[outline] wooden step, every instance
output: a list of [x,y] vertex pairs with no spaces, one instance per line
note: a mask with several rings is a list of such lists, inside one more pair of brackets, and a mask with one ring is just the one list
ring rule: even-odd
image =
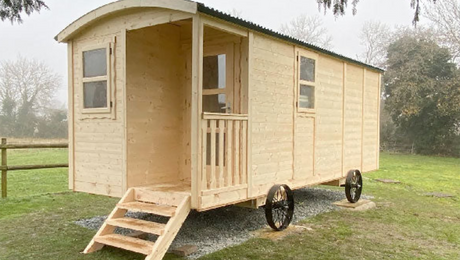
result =
[[159,205],[148,203],[138,202],[136,201],[134,202],[121,203],[117,205],[119,208],[129,210],[129,211],[140,212],[148,213],[163,216],[170,217],[174,216],[176,209],[177,208],[173,206]]
[[137,219],[125,217],[123,218],[116,218],[108,220],[107,221],[108,225],[115,226],[125,228],[152,234],[159,235],[163,235],[164,231],[166,225],[165,224],[148,221]]
[[128,250],[146,255],[149,255],[152,251],[153,245],[154,247],[154,242],[144,240],[115,234],[108,234],[110,235],[99,236],[94,238],[95,242],[123,249]]

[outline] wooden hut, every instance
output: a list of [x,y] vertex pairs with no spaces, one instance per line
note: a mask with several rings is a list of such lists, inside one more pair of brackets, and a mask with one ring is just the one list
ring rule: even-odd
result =
[[[75,191],[118,197],[122,198],[84,252],[98,251],[105,245],[118,247],[147,255],[146,259],[161,259],[171,243],[191,209],[202,211],[233,204],[256,207],[266,204],[267,219],[273,228],[284,229],[292,217],[292,195],[290,190],[320,184],[345,185],[350,202],[358,200],[362,185],[361,173],[379,169],[379,102],[382,70],[289,37],[191,1],[179,0],[122,0],[105,5],[79,18],[56,36],[57,41],[67,43],[69,76],[69,188]],[[167,225],[123,217],[127,211],[139,211],[171,217]],[[159,235],[155,242],[113,234],[117,226]],[[285,219],[275,220],[270,211],[283,210],[289,213]]]

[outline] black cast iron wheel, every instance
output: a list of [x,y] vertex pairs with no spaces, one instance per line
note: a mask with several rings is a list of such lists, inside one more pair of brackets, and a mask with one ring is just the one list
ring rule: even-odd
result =
[[345,186],[345,193],[348,201],[352,203],[357,203],[360,198],[362,190],[363,185],[362,181],[362,177],[361,174],[359,170],[350,170],[347,175]]
[[265,215],[268,223],[271,228],[277,231],[283,230],[287,228],[292,220],[294,211],[294,203],[293,192],[288,186],[283,184],[284,185],[275,185],[269,190],[266,201],[265,208]]

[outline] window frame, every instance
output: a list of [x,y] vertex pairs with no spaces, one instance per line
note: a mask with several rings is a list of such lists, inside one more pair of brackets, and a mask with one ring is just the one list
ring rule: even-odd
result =
[[[317,101],[316,95],[317,91],[318,79],[317,73],[318,69],[318,60],[319,54],[313,53],[303,50],[298,49],[296,53],[296,67],[297,65],[296,72],[297,72],[296,79],[296,93],[297,95],[296,100],[297,112],[302,113],[307,113],[312,114],[316,113]],[[300,80],[301,68],[301,57],[308,58],[314,60],[314,64],[315,68],[314,73],[314,81]],[[301,85],[305,85],[313,87],[313,101],[314,103],[313,108],[306,108],[300,107],[300,93]]]
[[[112,66],[111,62],[112,50],[112,43],[104,43],[102,44],[92,45],[83,47],[80,52],[81,72],[81,90],[80,92],[81,96],[80,100],[81,108],[81,112],[84,114],[110,114],[112,111],[112,99],[111,101],[112,93]],[[106,49],[106,60],[107,72],[105,76],[87,77],[84,76],[84,58],[83,53],[87,51],[95,50],[98,49]],[[100,108],[85,108],[84,83],[98,82],[100,81],[106,81],[106,87],[107,85],[106,94],[107,106]]]

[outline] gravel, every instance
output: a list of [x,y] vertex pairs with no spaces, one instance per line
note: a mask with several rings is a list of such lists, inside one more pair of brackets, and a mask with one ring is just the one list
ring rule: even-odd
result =
[[[194,259],[230,246],[237,245],[246,241],[254,235],[252,231],[260,229],[267,226],[263,208],[255,209],[251,209],[232,206],[228,206],[204,212],[200,212],[192,211],[183,225],[170,248],[174,248],[190,244],[198,246],[198,251],[188,257]],[[323,213],[340,209],[332,204],[334,202],[344,199],[345,196],[343,191],[336,191],[317,188],[305,188],[294,191],[295,209],[293,223]],[[98,229],[102,224],[107,216],[97,216],[90,219],[84,219],[76,221],[76,224],[89,229]],[[147,220],[163,223],[166,223],[167,218],[141,213],[136,213],[128,212],[127,216]],[[132,231],[124,229],[117,229],[116,233],[121,233],[125,234]],[[154,240],[156,236],[152,236],[148,238]],[[362,196],[362,198],[372,198],[368,196]]]

